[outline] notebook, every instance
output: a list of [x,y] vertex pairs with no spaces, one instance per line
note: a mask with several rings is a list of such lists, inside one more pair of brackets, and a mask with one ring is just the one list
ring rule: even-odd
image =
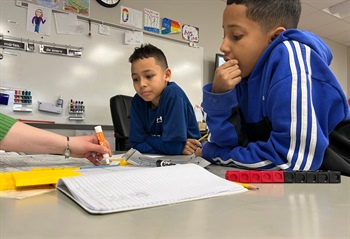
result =
[[56,185],[57,189],[64,193],[88,212],[94,214],[104,214],[160,206],[188,201],[232,194],[246,192],[247,190],[242,186],[215,175],[200,166],[193,164],[184,164],[164,167],[148,168],[116,172],[112,171],[102,172],[95,174],[77,177],[65,178],[61,178]]

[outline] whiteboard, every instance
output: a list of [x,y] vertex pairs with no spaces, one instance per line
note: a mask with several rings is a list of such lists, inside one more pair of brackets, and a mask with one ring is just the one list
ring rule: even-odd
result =
[[[50,37],[26,31],[26,25],[27,7],[17,7],[13,1],[1,1],[0,25],[1,35],[22,38],[24,42],[32,40],[70,46],[83,47],[82,58],[43,54],[38,52],[39,44],[35,43],[35,52],[29,52],[7,49],[1,49],[4,57],[0,62],[0,93],[10,93],[9,105],[0,105],[1,112],[17,118],[55,121],[55,123],[78,124],[112,125],[108,99],[117,94],[134,95],[135,93],[132,83],[130,70],[131,66],[128,60],[136,45],[124,45],[124,35],[127,30],[123,30],[116,27],[111,27],[111,31],[109,36],[98,34],[98,24],[92,23],[91,30],[92,36],[88,37],[88,22],[79,20],[84,26],[86,34],[78,35],[62,35],[56,34],[55,21],[53,15]],[[172,81],[177,83],[187,94],[193,106],[200,104],[202,99],[203,71],[203,47],[194,48],[180,42],[176,42],[156,36],[144,35],[144,43],[151,43],[163,50],[167,58],[169,66],[172,71]],[[14,89],[27,90],[32,92],[32,112],[13,112],[13,95]],[[71,99],[84,102],[85,107],[84,120],[80,121],[69,120],[69,104]],[[51,113],[38,110],[38,102],[41,101],[55,104],[61,94],[64,101],[63,112],[59,114]]]

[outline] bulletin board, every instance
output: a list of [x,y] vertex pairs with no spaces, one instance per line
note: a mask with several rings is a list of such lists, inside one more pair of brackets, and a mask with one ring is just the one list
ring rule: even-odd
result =
[[[84,33],[79,35],[65,35],[56,33],[55,21],[52,16],[51,29],[51,35],[45,36],[27,31],[26,27],[27,13],[27,8],[16,6],[15,1],[1,1],[0,28],[0,34],[4,37],[8,36],[23,40],[23,42],[35,41],[35,49],[32,53],[13,49],[0,49],[4,58],[0,60],[0,93],[8,94],[10,98],[7,105],[0,104],[0,112],[4,113],[16,118],[54,121],[55,123],[112,125],[108,99],[117,94],[134,95],[135,93],[132,83],[130,69],[129,57],[132,53],[136,45],[124,45],[124,35],[128,30],[110,26],[110,36],[99,34],[98,24],[93,22],[90,29],[91,36],[88,35],[88,21],[80,20],[84,27]],[[172,81],[177,83],[187,94],[193,106],[201,103],[202,98],[203,72],[203,49],[199,47],[193,48],[184,43],[176,42],[155,36],[144,35],[144,43],[151,43],[162,49],[167,57],[169,66],[172,71]],[[71,57],[39,53],[39,41],[49,42],[53,44],[82,47],[82,57]],[[31,91],[32,111],[14,111],[14,90]],[[84,120],[69,120],[69,109],[71,100],[76,101],[82,101],[85,107]],[[38,110],[39,102],[55,103],[62,94],[63,104],[62,113],[52,113]]]

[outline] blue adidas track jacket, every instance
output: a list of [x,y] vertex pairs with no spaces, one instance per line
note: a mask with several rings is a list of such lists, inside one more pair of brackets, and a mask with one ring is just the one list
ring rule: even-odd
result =
[[214,163],[223,165],[254,169],[313,170],[319,169],[322,163],[325,151],[329,143],[329,134],[340,122],[350,118],[349,108],[346,97],[339,83],[329,67],[332,59],[332,54],[329,48],[319,37],[309,32],[293,29],[285,30],[278,38],[277,37],[265,51],[257,63],[250,76],[242,80],[235,88],[228,92],[220,94],[211,93],[211,83],[203,87],[203,99],[202,106],[207,115],[206,119],[210,134],[208,143],[204,145],[202,152],[204,158]]

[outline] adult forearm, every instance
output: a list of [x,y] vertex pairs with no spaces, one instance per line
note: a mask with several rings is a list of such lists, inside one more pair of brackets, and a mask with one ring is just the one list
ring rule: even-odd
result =
[[27,152],[59,154],[63,153],[66,147],[67,143],[66,137],[52,132],[33,127],[20,122],[16,122],[11,128],[3,139],[0,143],[0,149],[8,151],[18,151],[19,147],[21,152]]

